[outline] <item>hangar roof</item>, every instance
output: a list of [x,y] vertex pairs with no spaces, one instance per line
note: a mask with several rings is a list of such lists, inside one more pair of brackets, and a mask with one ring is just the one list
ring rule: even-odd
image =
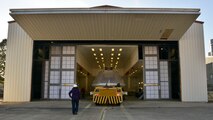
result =
[[176,8],[124,8],[113,6],[104,5],[90,8],[49,8],[27,9],[12,9],[10,14],[14,19],[29,35],[32,39],[37,40],[171,40],[169,41],[179,40],[182,36],[197,18],[200,14],[200,9]]

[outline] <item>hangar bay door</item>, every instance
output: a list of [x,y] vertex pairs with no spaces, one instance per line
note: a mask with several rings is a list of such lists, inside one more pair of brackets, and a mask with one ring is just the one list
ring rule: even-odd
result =
[[44,99],[69,99],[68,93],[71,88],[72,90],[72,86],[75,82],[75,75],[76,57],[75,46],[70,46],[66,45],[68,46],[51,46],[50,55],[50,61],[45,61],[45,66],[44,81],[43,85],[44,85],[44,93],[43,95]]
[[168,69],[168,61],[160,61],[159,59],[158,50],[158,46],[145,46],[144,48],[145,54],[144,52],[145,63],[145,67],[144,72],[145,76],[144,87],[145,99],[168,99],[170,98],[169,87]]

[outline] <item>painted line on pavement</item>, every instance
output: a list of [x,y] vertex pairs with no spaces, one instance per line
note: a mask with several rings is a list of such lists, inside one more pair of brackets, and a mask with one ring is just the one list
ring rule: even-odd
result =
[[104,107],[101,111],[100,120],[104,120],[105,118],[105,114],[107,110],[107,107]]
[[129,120],[134,120],[134,119],[130,113],[128,113],[126,109],[123,105],[123,104],[120,105],[121,109],[121,110],[127,118]]
[[84,110],[90,108],[92,104],[93,103],[91,103],[87,105]]

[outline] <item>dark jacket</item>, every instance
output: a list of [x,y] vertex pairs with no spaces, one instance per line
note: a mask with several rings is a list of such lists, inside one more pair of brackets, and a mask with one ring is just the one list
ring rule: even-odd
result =
[[80,92],[78,88],[79,87],[74,87],[73,89],[72,87],[72,91],[71,89],[69,93],[70,98],[72,98],[72,100],[79,100],[80,98]]

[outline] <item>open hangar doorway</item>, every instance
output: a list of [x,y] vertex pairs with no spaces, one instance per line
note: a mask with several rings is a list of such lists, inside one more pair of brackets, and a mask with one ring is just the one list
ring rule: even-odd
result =
[[86,94],[89,95],[89,92],[93,91],[95,87],[92,84],[99,72],[103,71],[107,69],[113,70],[117,72],[123,79],[124,80],[125,79],[125,75],[130,68],[138,61],[138,46],[136,45],[106,45],[101,44],[97,45],[78,45],[77,48],[77,65],[78,63],[77,72],[77,76],[76,80],[80,87],[80,89],[84,89],[86,90]]
[[[144,95],[143,99],[147,100],[158,99],[180,99],[180,83],[178,50],[178,46],[177,42],[130,42],[123,44],[117,43],[113,45],[113,42],[109,44],[101,43],[93,44],[89,43],[77,44],[72,42],[64,41],[65,42],[55,41],[49,42],[35,41],[34,44],[33,65],[32,82],[32,87],[31,96],[32,100],[41,99],[67,99],[67,92],[70,88],[68,83],[63,84],[64,88],[60,87],[62,86],[63,72],[67,72],[67,77],[71,79],[78,84],[80,89],[84,88],[87,95],[93,90],[92,84],[98,72],[108,67],[117,70],[124,80],[125,84],[124,90],[128,92],[128,96],[135,96],[140,88],[143,90]],[[60,67],[51,71],[45,72],[46,68],[50,68],[54,60],[56,66],[60,63],[56,60],[62,61],[63,57],[71,57],[67,64],[70,65],[70,63],[74,64],[72,69],[65,69],[65,70]],[[61,50],[63,54],[63,47],[70,50],[73,50],[73,53],[69,55],[58,54],[52,54],[51,52],[54,48],[56,53],[57,53],[57,50]],[[153,66],[156,61],[158,68],[152,69],[144,69],[148,66]],[[163,74],[168,77],[168,82],[161,81]],[[160,96],[165,93],[169,96],[167,98]],[[162,72],[164,69],[166,63],[167,65],[166,72]],[[50,84],[50,79],[55,79],[53,83]],[[54,73],[54,76],[50,76],[50,72]],[[57,78],[59,79],[58,83],[54,77],[59,77]],[[62,74],[57,76],[57,71]],[[159,67],[162,63],[163,68]],[[153,83],[154,79],[158,81]],[[156,54],[148,54],[153,52]],[[156,70],[157,72],[157,80],[156,77]],[[73,78],[68,77],[71,75]],[[155,75],[155,78],[152,76]]]
[[[78,64],[77,81],[80,87],[86,88],[87,95],[89,95],[89,92],[94,90],[92,83],[96,77],[99,72],[107,68],[115,69],[122,77],[125,83],[124,90],[128,92],[127,98],[139,99],[144,100],[166,100],[170,99],[180,100],[180,87],[179,68],[178,47],[177,42],[171,43],[170,44],[166,43],[163,44],[161,43],[156,44],[151,42],[141,44],[125,45],[107,45],[109,44],[103,45],[102,44],[96,45],[81,45],[77,46],[77,62]],[[141,99],[140,95],[141,90],[144,95]],[[154,66],[156,63],[156,68],[146,66]],[[153,52],[156,52],[156,54],[148,54]],[[156,60],[153,59],[156,57]]]

